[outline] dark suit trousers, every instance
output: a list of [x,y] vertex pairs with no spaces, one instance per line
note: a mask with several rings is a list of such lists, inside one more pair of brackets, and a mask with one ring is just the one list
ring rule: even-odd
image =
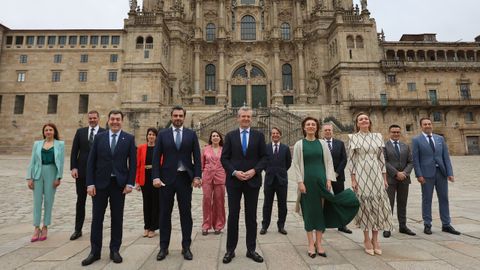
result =
[[248,251],[256,251],[257,224],[256,217],[259,192],[260,188],[256,188],[250,187],[247,182],[243,182],[240,187],[235,187],[227,186],[229,212],[228,216],[227,241],[227,251],[234,251],[237,245],[238,241],[239,216],[241,207],[240,205],[242,196],[244,196],[245,219],[246,227],[246,245]]
[[191,244],[191,237],[193,224],[191,211],[192,191],[192,182],[187,172],[177,172],[175,181],[171,184],[161,187],[159,196],[160,208],[160,248],[164,249],[168,249],[170,241],[171,231],[172,227],[171,220],[171,216],[173,208],[175,194],[176,194],[180,217],[182,236],[182,248],[189,248]]
[[277,177],[275,177],[271,185],[264,185],[264,196],[263,213],[262,228],[266,229],[269,227],[271,220],[272,209],[274,197],[275,193],[277,196],[278,217],[277,226],[279,228],[284,228],[287,212],[287,195],[288,185],[279,185],[279,181]]
[[336,196],[338,194],[345,190],[344,185],[344,181],[340,181],[336,180],[338,181],[333,181],[331,182],[333,191]]
[[75,228],[75,231],[82,231],[83,226],[85,218],[85,207],[87,195],[86,186],[86,182],[85,177],[81,177],[83,178],[77,178],[75,184],[76,182],[76,192],[77,196],[76,207]]
[[395,197],[396,195],[397,207],[397,216],[400,228],[406,228],[406,213],[407,203],[409,188],[409,184],[401,181],[396,181],[395,184],[388,184],[387,192],[392,210],[392,214],[393,214],[395,202]]
[[109,185],[104,189],[96,189],[96,195],[92,197],[93,206],[91,232],[91,254],[100,255],[101,253],[103,234],[103,225],[104,217],[108,202],[110,202],[111,220],[111,230],[110,251],[119,251],[122,242],[123,228],[123,217],[125,198],[125,194],[123,194],[123,188],[118,186],[116,179],[112,177]]

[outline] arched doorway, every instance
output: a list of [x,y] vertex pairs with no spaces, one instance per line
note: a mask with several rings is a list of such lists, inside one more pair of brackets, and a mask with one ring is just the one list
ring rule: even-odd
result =
[[231,86],[231,107],[240,107],[246,105],[255,108],[268,107],[267,84],[267,79],[265,73],[257,66],[247,64],[249,65],[243,65],[237,68],[232,75]]

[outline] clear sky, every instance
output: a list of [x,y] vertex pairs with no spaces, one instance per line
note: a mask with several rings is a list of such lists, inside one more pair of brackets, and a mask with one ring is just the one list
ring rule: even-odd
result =
[[[474,0],[392,0],[368,0],[368,7],[372,17],[376,19],[378,33],[383,27],[387,40],[396,41],[405,33],[415,34],[420,33],[437,33],[438,41],[473,41],[476,36],[480,35],[480,0]],[[12,29],[121,29],[129,8],[128,0],[1,0],[0,9],[0,23]],[[356,4],[361,0],[354,0]]]

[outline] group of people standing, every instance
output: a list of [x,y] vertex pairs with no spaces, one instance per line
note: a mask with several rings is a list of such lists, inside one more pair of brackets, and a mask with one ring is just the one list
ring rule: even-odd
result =
[[[367,114],[359,113],[355,118],[356,133],[349,135],[348,145],[333,137],[333,126],[329,124],[320,125],[317,119],[309,116],[302,121],[303,139],[295,143],[292,155],[289,147],[281,142],[282,131],[275,127],[271,129],[271,143],[266,144],[264,134],[251,128],[252,110],[246,107],[239,108],[237,118],[239,127],[222,136],[219,131],[211,131],[207,145],[201,151],[196,133],[183,126],[186,114],[184,107],[176,106],[171,109],[171,127],[158,132],[155,128],[148,128],[146,136],[146,144],[135,146],[134,136],[122,130],[123,112],[115,110],[108,114],[108,131],[99,127],[99,114],[96,110],[88,113],[88,127],[78,129],[74,137],[71,154],[71,176],[76,179],[76,191],[77,195],[75,229],[70,239],[75,240],[82,236],[87,193],[92,197],[91,252],[81,265],[89,265],[100,259],[103,235],[103,224],[106,207],[110,202],[111,222],[110,259],[117,264],[124,261],[119,252],[122,241],[125,195],[136,189],[142,191],[144,220],[144,237],[154,237],[156,229],[160,230],[160,248],[156,259],[162,261],[168,256],[172,223],[171,218],[175,196],[178,204],[182,234],[182,254],[185,260],[193,260],[193,255],[190,249],[193,224],[191,205],[193,188],[203,188],[203,213],[202,234],[207,235],[211,229],[216,234],[221,234],[227,222],[227,241],[223,264],[233,261],[238,240],[240,205],[243,195],[245,216],[247,256],[256,262],[263,262],[263,257],[256,252],[257,224],[257,207],[263,172],[265,170],[263,215],[260,234],[266,234],[270,224],[275,193],[278,205],[277,232],[286,235],[288,171],[291,167],[293,180],[299,183],[296,210],[302,215],[308,243],[307,255],[313,258],[317,256],[328,257],[321,241],[326,228],[336,228],[343,233],[353,233],[347,226],[352,220],[364,233],[364,251],[369,255],[382,254],[378,239],[378,232],[383,230],[383,237],[390,237],[393,226],[392,215],[396,196],[399,233],[415,235],[406,225],[406,206],[412,168],[422,187],[422,212],[425,234],[431,234],[431,205],[434,187],[439,199],[442,231],[460,235],[450,224],[448,201],[448,181],[454,181],[448,150],[443,137],[432,133],[432,123],[427,117],[420,120],[422,133],[412,140],[412,152],[408,145],[399,141],[402,129],[397,125],[389,126],[389,139],[384,143],[381,133],[372,133],[372,122]],[[51,224],[51,214],[55,191],[61,181],[63,169],[64,144],[55,125],[50,123],[42,128],[43,139],[34,143],[31,160],[27,172],[28,187],[33,190],[34,204],[34,232],[31,242],[47,239],[47,226]],[[352,189],[344,189],[346,162],[351,164],[350,176]],[[225,189],[228,195],[228,220],[225,215]],[[43,227],[40,228],[43,201],[44,209]]]

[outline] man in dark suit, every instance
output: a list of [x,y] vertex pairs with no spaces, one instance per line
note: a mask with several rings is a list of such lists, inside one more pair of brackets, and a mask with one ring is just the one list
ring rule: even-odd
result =
[[96,111],[90,111],[88,114],[88,120],[89,126],[77,130],[73,140],[70,159],[71,163],[70,170],[71,168],[71,175],[76,181],[76,193],[77,195],[76,208],[75,229],[73,234],[71,235],[70,240],[75,240],[82,236],[82,232],[85,216],[85,206],[87,194],[86,177],[86,171],[88,155],[96,134],[106,131],[98,125],[99,119],[99,113]]
[[[183,127],[186,111],[180,106],[172,107],[171,114],[172,127],[164,130],[158,134],[157,139],[153,153],[152,175],[153,181],[153,186],[160,189],[160,250],[157,256],[157,260],[163,260],[168,254],[168,248],[170,243],[171,229],[171,216],[174,203],[174,197],[176,193],[182,232],[182,254],[185,260],[192,260],[193,256],[190,247],[192,242],[191,237],[193,224],[191,211],[192,191],[192,185],[197,188],[201,187],[201,157],[199,144],[197,136],[193,130]],[[160,164],[160,157],[163,156],[163,164]]]
[[[397,202],[397,216],[399,223],[399,232],[408,235],[417,235],[406,226],[406,212],[409,187],[411,182],[410,175],[413,168],[413,162],[410,148],[407,144],[400,142],[401,130],[400,126],[394,124],[389,127],[389,133],[390,139],[385,142],[385,147],[384,152],[386,165],[388,186],[387,191],[393,214],[393,211],[395,203],[395,195]],[[390,237],[391,233],[390,231],[384,231],[382,235],[386,238]]]
[[449,211],[448,194],[448,181],[454,182],[453,172],[447,146],[443,137],[433,133],[433,126],[430,118],[421,118],[420,123],[422,133],[412,139],[412,151],[414,168],[417,179],[421,184],[422,196],[422,215],[424,223],[424,234],[432,234],[431,227],[432,218],[431,213],[431,207],[433,194],[433,190],[436,189],[439,203],[440,217],[442,224],[442,231],[457,235],[461,234],[451,226],[451,220]]
[[277,195],[278,215],[277,227],[280,233],[286,235],[287,233],[284,227],[286,219],[287,211],[288,169],[290,168],[292,160],[290,150],[287,145],[280,143],[281,135],[280,128],[274,127],[271,130],[271,143],[267,144],[266,149],[268,157],[268,161],[265,172],[266,171],[264,183],[264,197],[263,214],[262,227],[260,231],[262,235],[266,234],[271,220],[273,201],[275,194]]
[[[331,153],[335,171],[336,177],[336,181],[332,181],[332,188],[335,195],[341,192],[345,189],[344,184],[345,180],[345,176],[344,172],[347,162],[347,157],[345,147],[343,141],[333,138],[333,126],[330,124],[324,124],[322,127],[322,134],[323,138],[326,142],[329,149]],[[350,234],[353,232],[345,226],[344,227],[338,228],[339,231]]]
[[125,198],[125,194],[130,193],[134,185],[136,169],[136,149],[134,136],[126,132],[122,131],[123,113],[117,110],[113,110],[108,115],[108,119],[109,131],[97,134],[89,154],[87,165],[87,193],[92,196],[93,208],[92,213],[91,240],[91,251],[87,258],[81,262],[83,266],[90,265],[95,261],[100,259],[102,246],[104,214],[109,200],[110,200],[111,222],[110,259],[115,263],[121,263],[123,259],[120,255],[119,251],[122,241],[123,217]]
[[244,195],[247,251],[246,256],[257,262],[263,262],[263,258],[255,251],[256,247],[257,222],[256,217],[259,191],[262,183],[261,171],[265,168],[267,160],[266,147],[265,139],[263,133],[257,131],[250,128],[252,117],[252,110],[245,107],[239,109],[237,118],[240,127],[228,133],[225,137],[225,142],[222,151],[221,162],[226,172],[226,185],[228,196],[228,204],[229,208],[226,253],[223,259],[223,263],[230,263],[235,256],[235,250],[238,240],[238,233],[240,206],[242,195]]

